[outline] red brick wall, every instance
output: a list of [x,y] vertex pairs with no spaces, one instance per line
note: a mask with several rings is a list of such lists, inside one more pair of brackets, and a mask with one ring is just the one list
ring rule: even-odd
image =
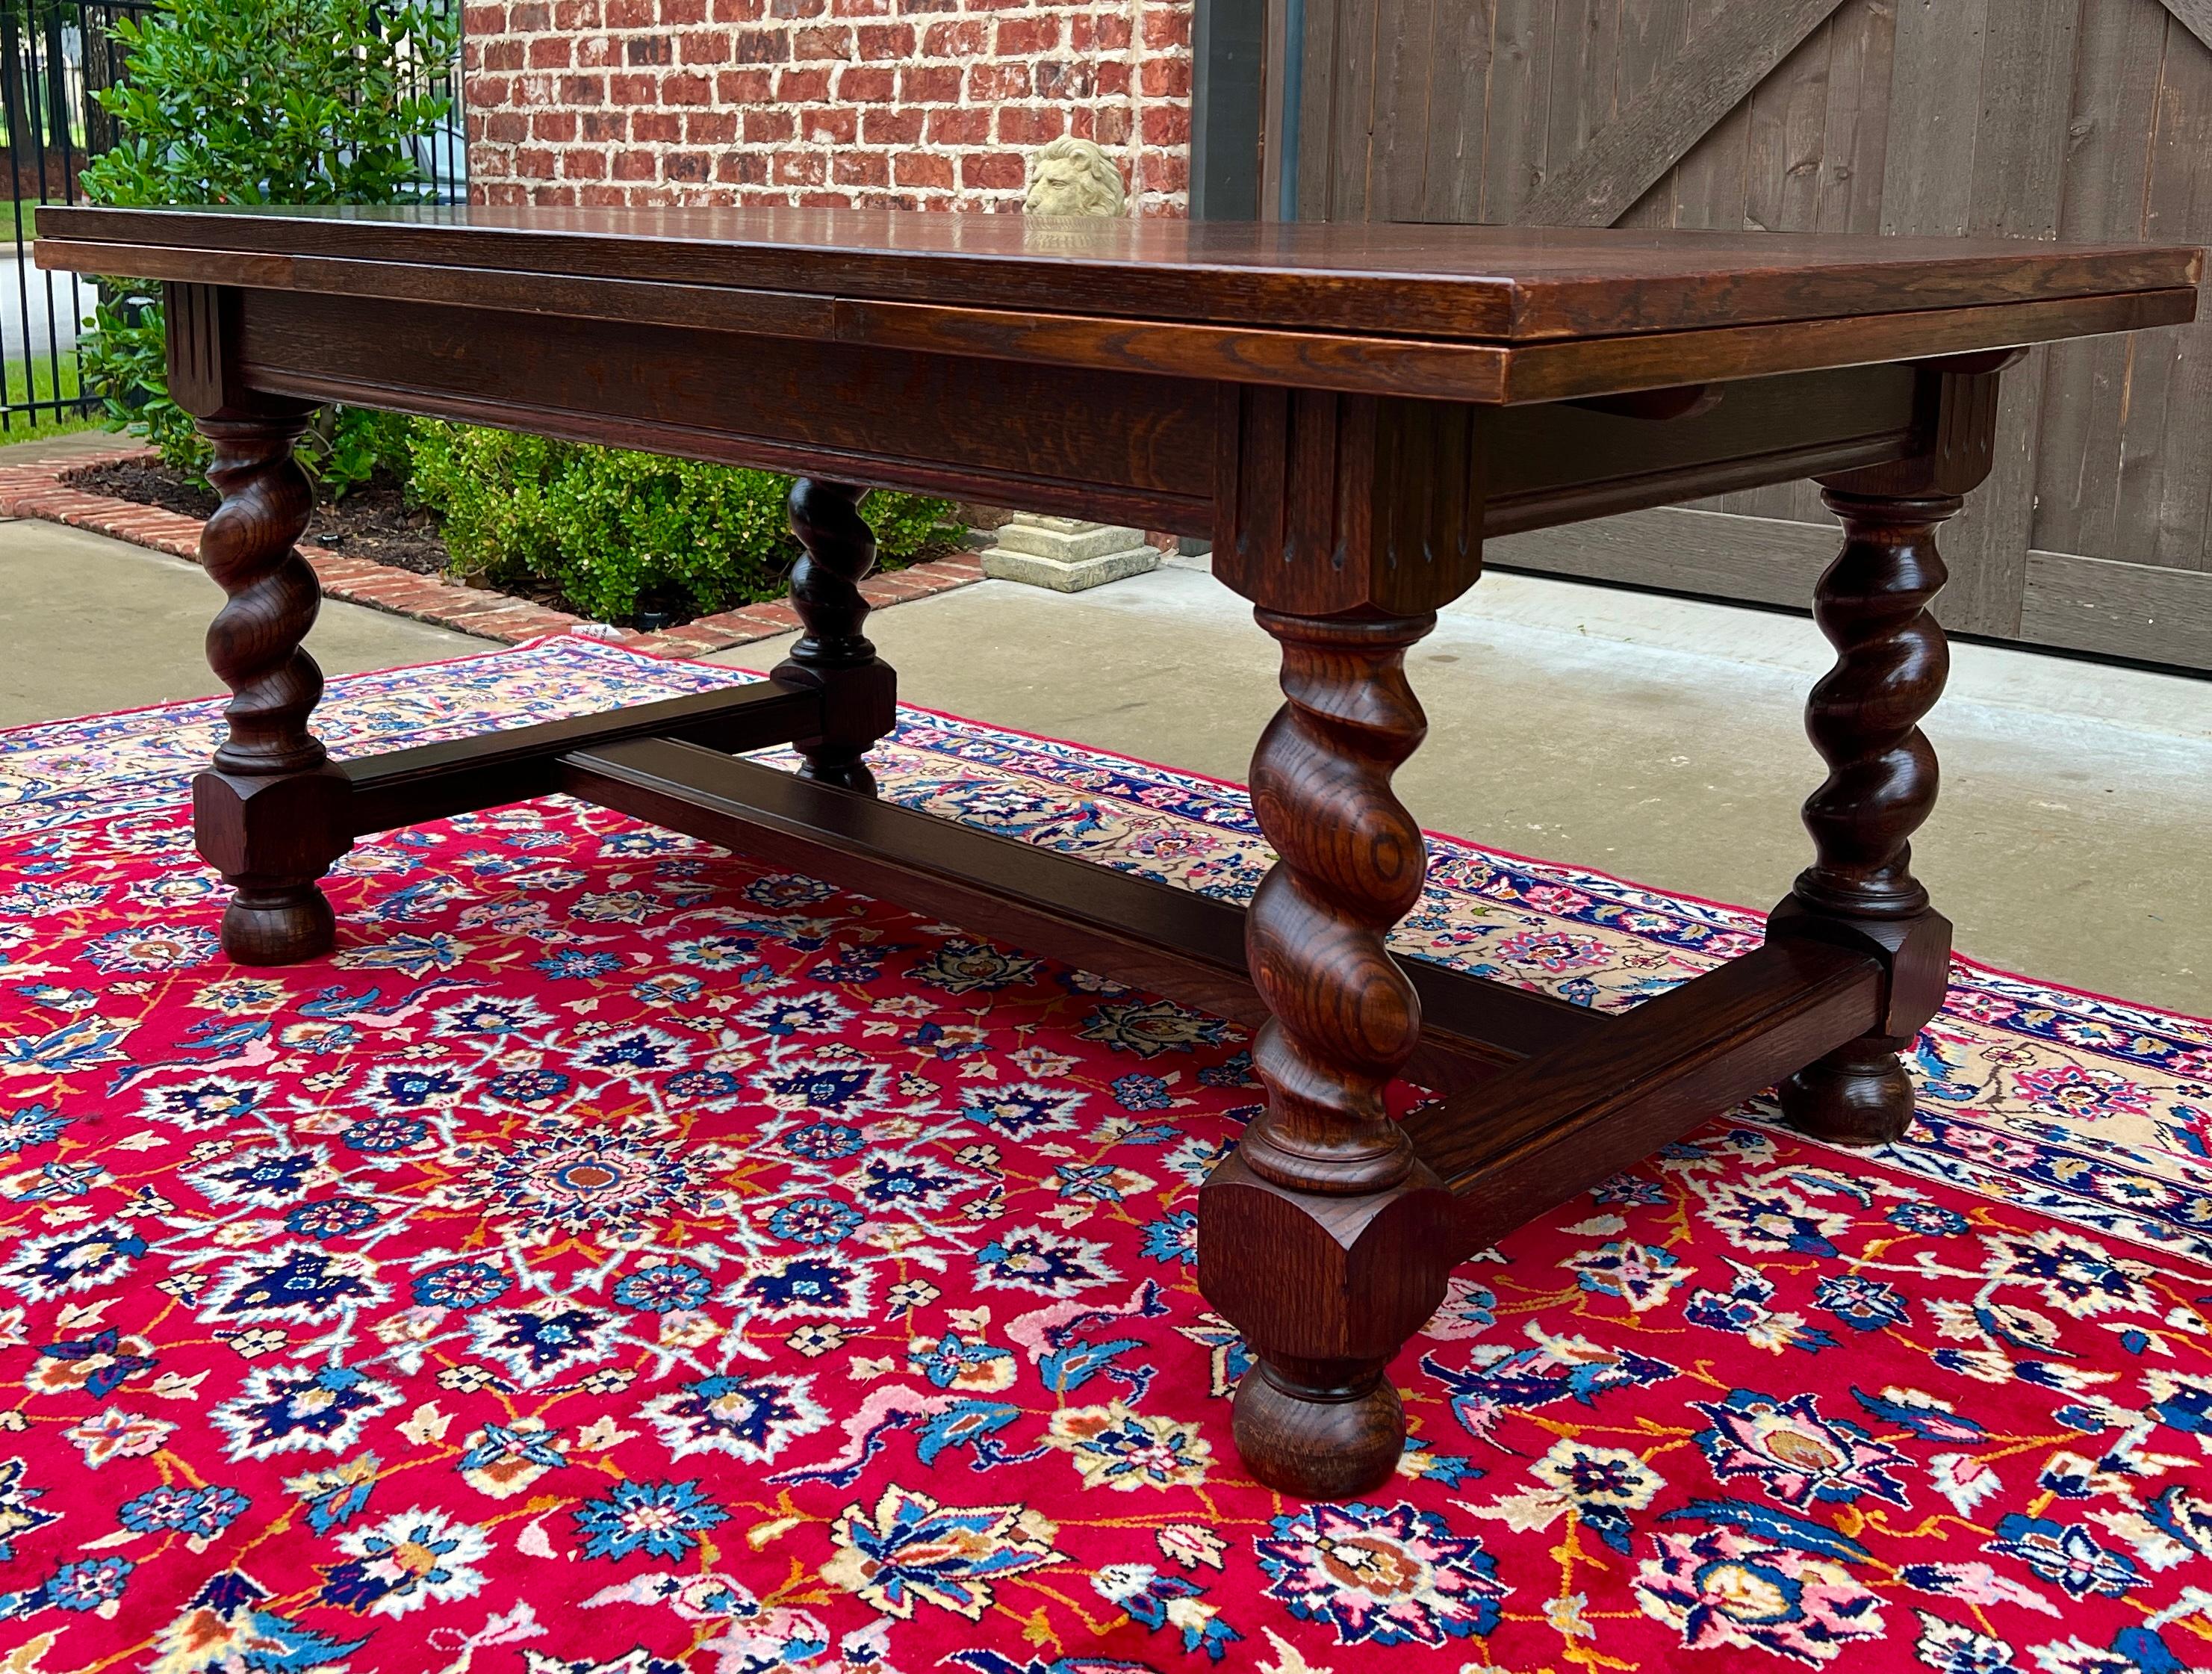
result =
[[1125,0],[1119,4],[986,0],[473,0],[465,7],[465,66],[471,196],[491,204],[735,203],[998,209],[1018,208],[1028,154],[1062,132],[1094,139],[1117,161],[1141,214],[1187,213],[1191,0]]

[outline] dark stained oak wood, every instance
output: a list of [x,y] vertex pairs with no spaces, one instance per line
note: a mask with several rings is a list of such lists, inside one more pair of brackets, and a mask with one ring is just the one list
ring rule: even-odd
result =
[[[1669,417],[1644,417],[1570,403],[1491,411],[1446,403],[1024,367],[645,326],[578,321],[549,337],[541,320],[456,308],[400,308],[332,297],[251,292],[238,299],[237,351],[253,385],[305,398],[343,399],[789,470],[829,480],[907,486],[1214,537],[1222,564],[1254,544],[1280,557],[1283,539],[1349,543],[1352,567],[1310,574],[1389,609],[1431,609],[1474,582],[1482,537],[1660,504],[1780,474],[1833,471],[1899,459],[1922,445],[1920,386],[1939,377],[1903,367],[1856,367],[1706,386],[1702,404]],[[1361,476],[1360,495],[1332,490],[1327,471],[1339,466]],[[1268,448],[1296,441],[1296,465],[1267,473]],[[413,349],[402,368],[387,346],[403,337]]]
[[1865,952],[1808,940],[1780,940],[1699,976],[1612,1020],[1588,1038],[1526,1059],[1499,1077],[1411,1112],[1404,1124],[1416,1152],[1455,1195],[1458,1250],[1470,1254],[1611,1173],[1620,1171],[1814,1059],[1863,1034],[1878,1020],[1886,977],[1881,962]]
[[1996,305],[2193,286],[2199,274],[2194,251],[2133,244],[2069,247],[2005,240],[1898,240],[1568,228],[1382,226],[939,216],[924,212],[775,209],[517,210],[484,207],[137,210],[79,207],[41,209],[38,241],[183,248],[216,261],[212,253],[347,258],[446,270],[446,299],[467,303],[474,271],[622,278],[969,307],[983,295],[1010,309],[1524,341]]
[[869,609],[859,585],[875,568],[876,545],[872,532],[857,509],[866,489],[803,478],[795,482],[788,496],[789,526],[803,551],[791,574],[790,598],[805,629],[773,678],[819,695],[819,724],[796,740],[805,762],[800,776],[872,795],[876,785],[864,758],[867,751],[896,722],[896,679],[862,630]]
[[243,965],[282,965],[317,957],[333,945],[336,920],[317,880],[348,845],[335,816],[343,784],[307,721],[324,685],[319,668],[301,646],[319,612],[320,586],[295,545],[312,514],[313,490],[291,452],[307,420],[308,409],[281,400],[252,410],[229,404],[198,422],[215,450],[208,477],[222,498],[201,533],[199,561],[228,597],[207,635],[210,666],[234,694],[224,712],[228,734],[194,785],[196,832],[201,852],[234,887],[221,927],[224,950]]
[[1503,403],[1525,404],[1671,386],[1701,372],[1709,379],[1753,378],[1827,367],[1911,360],[2031,344],[2077,332],[2085,335],[2130,332],[2189,320],[2197,312],[2196,292],[2175,289],[2057,301],[2045,300],[1987,309],[1863,315],[1776,326],[1724,327],[1648,337],[1619,336],[1534,344],[1514,350],[1501,374]]
[[[1256,619],[1280,644],[1285,704],[1262,735],[1251,772],[1255,813],[1279,857],[1257,891],[1247,922],[1248,965],[1270,1014],[1252,1050],[1268,1102],[1240,1140],[1237,1158],[1201,1190],[1198,1214],[1202,1288],[1251,1346],[1256,1363],[1238,1392],[1234,1431],[1245,1464],[1271,1485],[1323,1495],[1364,1491],[1388,1476],[1403,1445],[1404,1413],[1384,1370],[1397,1345],[1437,1303],[1448,1266],[1426,1241],[1441,1196],[1385,1107],[1385,1088],[1418,1049],[1423,1027],[1418,989],[1387,949],[1387,933],[1419,897],[1426,861],[1419,826],[1390,790],[1391,774],[1419,746],[1427,724],[1404,673],[1404,652],[1434,626],[1433,608],[1465,591],[1479,574],[1486,472],[1486,413],[1465,406],[1326,392],[1248,387],[1223,400],[1215,575],[1257,605]],[[1256,1249],[1282,1266],[1273,1275],[1234,1251]],[[1397,1305],[1377,1308],[1379,1282]]]
[[1385,1372],[1400,1347],[1441,1305],[1457,1254],[1455,1199],[1425,1166],[1415,1161],[1393,1186],[1354,1196],[1317,1195],[1285,1187],[1255,1172],[1240,1150],[1213,1170],[1200,1191],[1197,1244],[1200,1287],[1212,1308],[1237,1324],[1259,1359],[1237,1391],[1231,1426],[1240,1456],[1258,1479],[1285,1493],[1339,1500],[1373,1490],[1389,1479],[1402,1452],[1407,1427],[1400,1398]]
[[1917,448],[1928,411],[1921,388],[1929,375],[1909,365],[1878,365],[1712,383],[1630,396],[1522,406],[1477,415],[1484,434],[1473,464],[1486,481],[1480,526],[1486,538],[1659,505],[1739,485],[1892,460]]
[[1836,667],[1815,685],[1807,709],[1807,730],[1831,771],[1802,810],[1817,855],[1771,923],[1773,933],[1826,934],[1874,941],[1897,961],[1881,1020],[1863,1037],[1793,1074],[1779,1089],[1784,1113],[1810,1134],[1848,1143],[1875,1144],[1901,1138],[1914,1114],[1913,1084],[1897,1054],[1940,1005],[1947,981],[1950,925],[1931,909],[1927,890],[1911,872],[1910,837],[1933,809],[1939,781],[1935,752],[1917,724],[1940,696],[1948,668],[1946,637],[1926,607],[1946,578],[1934,541],[1935,527],[1960,508],[1959,496],[1867,494],[1832,486],[1823,497],[1844,524],[1845,546],[1815,587],[1815,618],[1839,654]]
[[[832,481],[908,489],[1195,533],[1211,527],[1216,395],[1212,384],[1106,371],[1086,372],[618,320],[548,321],[520,312],[362,301],[338,295],[248,291],[238,350],[255,386],[315,399],[334,399],[781,471]],[[410,345],[404,362],[390,352],[395,340]]]
[[1824,478],[1823,500],[1844,524],[1844,546],[1814,587],[1814,618],[1838,653],[1836,667],[1814,686],[1806,709],[1807,731],[1830,771],[1802,809],[1816,855],[1769,920],[1769,938],[1813,937],[1874,953],[1887,976],[1880,1017],[1867,1033],[1787,1077],[1778,1089],[1786,1116],[1805,1131],[1839,1142],[1867,1146],[1902,1138],[1913,1118],[1914,1087],[1899,1055],[1940,1007],[1948,983],[1951,928],[1911,872],[1910,839],[1932,810],[1939,785],[1936,756],[1917,724],[1941,695],[1948,671],[1948,640],[1928,607],[1948,578],[1935,533],[1992,470],[2002,419],[2000,375],[2016,356],[1991,353],[1933,362],[1923,370],[1919,444],[1906,460]]
[[193,788],[196,840],[201,853],[234,887],[220,932],[226,953],[244,965],[283,965],[327,953],[335,940],[335,916],[317,880],[350,843],[342,814],[346,782],[308,727],[324,685],[319,667],[301,645],[319,612],[320,586],[295,545],[313,512],[313,490],[293,449],[312,412],[311,405],[254,391],[243,381],[235,362],[237,296],[202,287],[174,287],[166,319],[173,398],[192,416],[214,451],[209,477],[222,499],[203,528],[198,559],[227,597],[206,637],[209,664],[233,695],[224,711],[228,734]]
[[[1204,375],[1292,387],[1494,399],[1502,393],[1507,357],[1498,345],[1188,321],[1123,320],[1057,312],[804,296],[782,292],[632,279],[553,279],[529,273],[477,273],[469,289],[472,310],[514,311],[545,320],[605,320],[988,358],[1020,363],[1099,368],[1169,375]],[[237,255],[213,261],[224,283],[278,293],[345,296],[360,300],[453,305],[446,275],[441,270],[324,257]],[[124,266],[153,278],[212,277],[207,253],[161,247],[95,245],[45,238],[38,249],[53,266]]]
[[207,477],[222,498],[204,527],[199,562],[228,597],[209,631],[210,664],[234,694],[224,712],[228,734],[216,751],[213,764],[226,772],[254,776],[280,776],[320,766],[327,758],[324,746],[307,729],[307,719],[322,693],[320,669],[301,646],[319,614],[320,591],[311,569],[295,551],[313,506],[313,486],[292,451],[309,414],[295,406],[274,404],[262,412],[246,414],[229,410],[198,421],[214,453]]
[[927,213],[775,210],[625,211],[119,210],[42,210],[36,252],[44,266],[215,283],[256,291],[385,298],[538,316],[674,325],[1016,362],[1493,402],[1534,401],[2020,344],[2184,320],[2193,311],[2198,253],[2132,245],[2090,247],[1486,228],[1370,228],[972,217],[954,224]]
[[[1659,387],[1704,368],[1711,376],[1743,377],[2042,341],[2060,336],[2126,331],[2191,319],[2197,293],[2183,287],[1861,316],[1838,321],[1778,322],[1523,344],[1190,321],[1113,319],[1049,312],[805,297],[650,282],[499,274],[477,276],[466,294],[474,312],[514,312],[539,319],[658,325],[1046,365],[1367,393],[1519,404]],[[108,246],[41,238],[36,252],[47,266],[219,283],[265,293],[455,305],[445,272],[375,263],[288,256],[240,256],[147,246]]]
[[1397,615],[1425,612],[1464,592],[1479,575],[1483,505],[1478,413],[1464,405],[1248,387],[1223,393],[1219,409],[1213,564],[1217,579],[1265,608],[1318,616],[1364,609]]
[[[630,738],[580,749],[558,762],[560,790],[750,855],[1103,972],[1250,1027],[1262,1026],[1269,1016],[1248,972],[1246,909],[717,753],[712,748],[659,738]],[[1420,962],[1407,967],[1428,1025],[1406,1071],[1423,1086],[1451,1089],[1481,1080],[1529,1054],[1553,1050],[1608,1026],[1605,1017],[1561,1001]]]
[[1418,824],[1390,790],[1391,774],[1419,746],[1427,724],[1403,672],[1404,652],[1434,626],[1434,617],[1334,619],[1297,617],[1262,608],[1259,623],[1281,644],[1284,705],[1263,734],[1250,770],[1254,813],[1279,857],[1256,892],[1247,920],[1247,965],[1270,1017],[1253,1045],[1254,1068],[1269,1093],[1266,1111],[1248,1128],[1239,1149],[1254,1172],[1285,1188],[1340,1196],[1375,1191],[1396,1184],[1411,1169],[1413,1153],[1403,1130],[1385,1111],[1384,1091],[1412,1052],[1422,1026],[1416,990],[1385,945],[1388,931],[1418,901],[1425,874],[1426,849]]
[[[1250,1026],[1267,1105],[1199,1198],[1199,1284],[1256,1357],[1234,1408],[1237,1447],[1260,1479],[1296,1494],[1364,1494],[1388,1480],[1406,1434],[1389,1362],[1441,1300],[1455,1260],[1772,1081],[1801,1126],[1847,1143],[1893,1137],[1911,1108],[1898,1053],[1942,998],[1949,929],[1910,871],[1908,840],[1933,801],[1936,766],[1917,726],[1942,682],[1934,528],[1991,468],[2002,370],[2021,344],[2188,317],[2199,255],[2160,248],[1449,228],[1262,228],[816,212],[210,211],[41,209],[40,263],[167,281],[172,387],[215,441],[222,502],[204,551],[228,596],[210,654],[234,694],[229,740],[195,788],[198,842],[236,888],[224,945],[242,960],[305,959],[328,947],[333,926],[316,880],[359,834],[559,789],[1070,961]],[[1424,841],[1390,782],[1424,735],[1403,654],[1480,574],[1484,539],[1812,474],[1846,536],[1815,597],[1839,660],[1808,710],[1830,778],[1806,807],[1815,860],[1769,920],[1766,946],[1617,1019],[1389,953],[1389,934],[1423,888]],[[293,549],[309,502],[289,447],[315,402],[332,399],[790,472],[799,642],[769,683],[334,764],[308,728],[320,678],[300,646],[315,611],[314,580]],[[1254,758],[1254,807],[1279,858],[1248,910],[881,802],[866,758],[894,721],[895,680],[864,632],[874,545],[860,507],[871,486],[919,490],[1213,537],[1216,571],[1281,646],[1285,703]],[[1401,1076],[1444,1095],[1401,1124],[1384,1101]],[[796,776],[726,754],[780,742],[807,761]],[[1621,190],[1601,149],[1576,191]]]
[[1807,731],[1831,771],[1804,806],[1804,821],[1814,837],[1817,860],[1798,880],[1795,897],[1811,909],[1848,917],[1905,918],[1928,910],[1929,892],[1911,873],[1909,837],[1933,809],[1939,780],[1936,754],[1917,723],[1942,692],[1949,666],[1946,639],[1927,607],[1947,578],[1934,539],[1937,526],[1960,508],[1957,496],[1897,497],[1867,496],[1831,489],[1822,498],[1844,523],[1846,545],[1815,588],[1815,619],[1839,655],[1836,667],[1814,686],[1807,710]]
[[417,746],[339,764],[350,788],[346,816],[349,834],[359,836],[556,793],[562,788],[562,756],[635,738],[652,738],[726,752],[754,751],[819,734],[822,697],[815,691],[772,680]]
[[[1441,1299],[1444,1263],[1370,1243],[1425,1220],[1434,1194],[1422,1188],[1411,1140],[1386,1109],[1386,1088],[1418,1046],[1423,1021],[1415,988],[1385,945],[1389,930],[1419,899],[1427,866],[1420,827],[1391,791],[1391,774],[1419,745],[1427,723],[1404,673],[1404,652],[1434,627],[1434,615],[1318,618],[1261,606],[1256,618],[1281,646],[1285,704],[1263,734],[1250,770],[1255,813],[1279,857],[1257,890],[1246,921],[1248,968],[1269,1014],[1251,1050],[1267,1104],[1239,1140],[1234,1172],[1210,1178],[1199,1203],[1200,1247],[1216,1250],[1265,1247],[1286,1268],[1267,1282],[1299,1295],[1292,1321],[1280,1304],[1256,1306],[1247,1284],[1208,1288],[1208,1300],[1243,1333],[1257,1362],[1238,1389],[1233,1427],[1242,1458],[1262,1481],[1326,1496],[1364,1491],[1388,1476],[1403,1446],[1403,1408],[1383,1372],[1399,1342]],[[1340,573],[1324,547],[1318,563],[1288,547],[1277,559],[1303,571]],[[1360,522],[1388,529],[1399,518],[1395,496],[1384,492]],[[1386,1292],[1408,1306],[1384,1306],[1370,1272],[1391,1274]],[[1381,537],[1376,557],[1414,548]],[[1349,1222],[1332,1199],[1358,1201]],[[1351,1223],[1359,1234],[1350,1251],[1340,1241]]]

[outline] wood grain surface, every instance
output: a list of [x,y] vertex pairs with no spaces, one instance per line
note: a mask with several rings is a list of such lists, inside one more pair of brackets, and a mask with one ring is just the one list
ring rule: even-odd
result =
[[795,295],[972,306],[982,298],[1004,309],[1509,341],[1680,330],[2012,303],[2194,285],[2200,273],[2197,251],[2136,244],[2065,246],[1995,240],[1840,238],[1658,230],[1222,222],[945,215],[921,211],[772,209],[520,210],[479,207],[148,210],[76,206],[38,211],[40,265],[115,262],[97,246],[336,258],[447,270],[444,300],[465,303],[475,271],[734,287]]

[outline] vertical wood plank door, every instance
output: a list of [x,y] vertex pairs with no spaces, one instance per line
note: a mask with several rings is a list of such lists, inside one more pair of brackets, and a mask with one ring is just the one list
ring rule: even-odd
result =
[[[1296,191],[1301,218],[2212,242],[2212,0],[1304,0]],[[2039,349],[2008,375],[1996,470],[1945,535],[1954,580],[1938,610],[1953,631],[2212,671],[2212,307],[2194,325]],[[1808,484],[1765,489],[1492,543],[1495,563],[1802,607],[1835,546],[1834,525]]]

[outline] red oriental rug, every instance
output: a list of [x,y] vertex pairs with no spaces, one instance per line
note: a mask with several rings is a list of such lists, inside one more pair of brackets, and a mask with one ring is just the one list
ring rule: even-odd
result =
[[[214,938],[219,886],[191,851],[183,792],[217,724],[202,703],[0,734],[0,1669],[550,1674],[768,1671],[1102,1674],[1106,1671],[1621,1670],[1832,1665],[1969,1674],[2156,1674],[2212,1663],[2212,1026],[1961,965],[1948,1009],[1919,1042],[1923,1117],[1911,1142],[1869,1157],[1822,1149],[1746,1106],[1471,1263],[1395,1368],[1416,1434],[1395,1481],[1356,1504],[1286,1504],[1239,1471],[1225,1401],[1244,1353],[1191,1283],[1194,1189],[1254,1108],[1243,1038],[1220,1020],[592,809],[544,801],[367,842],[337,873],[341,950],[315,966],[262,973],[225,964]],[[1235,898],[1268,858],[1236,788],[968,722],[912,713],[881,758],[887,794],[1033,842]],[[1753,916],[1442,839],[1405,950],[1619,1009],[1752,942]],[[321,726],[340,752],[389,746],[701,689],[741,676],[571,641],[335,683]]]

